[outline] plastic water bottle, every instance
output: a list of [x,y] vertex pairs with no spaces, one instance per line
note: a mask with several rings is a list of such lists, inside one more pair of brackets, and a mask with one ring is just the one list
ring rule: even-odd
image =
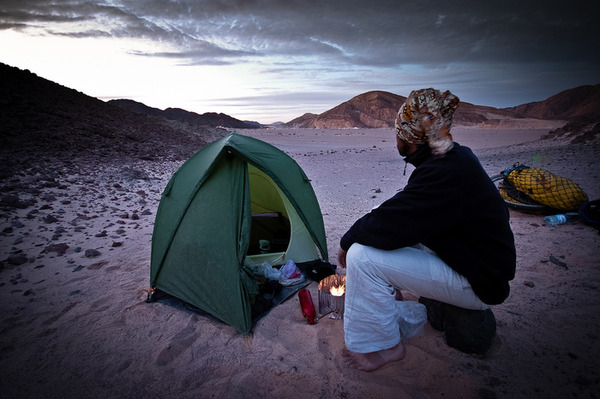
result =
[[577,218],[577,214],[575,213],[567,213],[563,214],[560,214],[552,215],[544,217],[543,221],[544,223],[545,224],[549,226],[553,226],[567,223],[573,221]]

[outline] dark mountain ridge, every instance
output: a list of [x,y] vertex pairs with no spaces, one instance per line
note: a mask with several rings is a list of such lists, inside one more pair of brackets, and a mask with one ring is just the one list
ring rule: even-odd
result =
[[179,108],[168,108],[164,110],[157,109],[135,101],[127,99],[109,100],[108,103],[130,111],[145,115],[164,118],[170,120],[178,121],[202,127],[224,127],[242,129],[251,129],[260,127],[255,124],[242,121],[222,113],[208,112],[203,114],[199,114]]

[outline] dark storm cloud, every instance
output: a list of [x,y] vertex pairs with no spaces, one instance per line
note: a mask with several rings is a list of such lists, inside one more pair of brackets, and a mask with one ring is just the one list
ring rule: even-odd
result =
[[[142,40],[138,49],[135,42],[127,41],[128,53],[141,57],[170,59],[174,65],[235,65],[243,68],[228,71],[249,75],[235,76],[242,81],[260,80],[261,89],[253,101],[261,103],[271,100],[273,108],[281,108],[288,101],[298,100],[322,110],[323,99],[338,102],[368,90],[384,90],[406,95],[413,89],[434,86],[452,90],[465,101],[500,107],[511,106],[544,99],[561,91],[585,84],[600,83],[600,9],[590,0],[502,0],[492,1],[470,0],[368,0],[111,0],[99,1],[77,0],[0,0],[0,30],[14,30],[37,36],[41,35],[80,38],[91,37]],[[235,94],[229,94],[224,102],[237,103]]]
[[420,64],[433,65],[453,63],[486,62],[520,63],[525,62],[577,62],[598,64],[600,60],[597,38],[600,34],[599,13],[589,1],[457,1],[452,2],[433,0],[416,2],[347,0],[327,1],[224,0],[198,1],[134,0],[98,2],[82,1],[61,2],[10,0],[0,5],[0,28],[45,27],[47,34],[71,35],[75,37],[104,35],[150,39],[170,46],[175,50],[148,55],[179,57],[193,63],[214,62],[230,62],[241,57],[267,56],[300,57],[313,56],[324,62],[339,62],[349,65],[393,66],[403,64]]

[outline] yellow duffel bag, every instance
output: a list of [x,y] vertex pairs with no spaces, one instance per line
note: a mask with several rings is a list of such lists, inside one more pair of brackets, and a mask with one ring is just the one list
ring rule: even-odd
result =
[[585,203],[589,200],[587,195],[577,184],[570,180],[562,177],[557,176],[547,170],[539,168],[519,168],[510,172],[508,179],[518,190],[538,202],[555,209],[564,211],[577,210]]

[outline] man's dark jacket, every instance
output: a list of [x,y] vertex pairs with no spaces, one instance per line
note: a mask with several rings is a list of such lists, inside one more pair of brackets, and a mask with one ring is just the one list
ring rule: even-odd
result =
[[501,304],[509,294],[509,281],[514,278],[516,259],[514,239],[509,223],[508,209],[478,160],[469,148],[455,143],[453,149],[441,157],[433,156],[428,146],[424,145],[405,159],[416,167],[403,190],[358,220],[341,239],[341,248],[347,251],[354,242],[388,251],[421,243],[431,249],[447,264],[468,280],[477,296],[486,304]]

